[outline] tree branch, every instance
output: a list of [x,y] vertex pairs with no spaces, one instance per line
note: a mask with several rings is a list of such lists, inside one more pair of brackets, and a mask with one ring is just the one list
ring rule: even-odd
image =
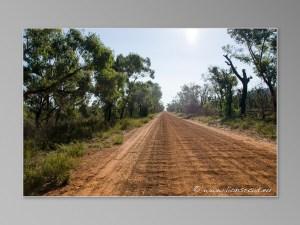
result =
[[28,90],[24,93],[24,97],[25,99],[31,95],[38,94],[38,93],[47,92],[54,88],[60,84],[74,75],[81,70],[87,68],[85,67],[81,67],[72,72],[67,74],[55,82],[48,86],[33,90]]
[[228,65],[229,65],[234,73],[238,78],[242,83],[243,81],[243,79],[237,71],[233,64],[231,60],[228,56],[229,55],[223,55],[226,59],[227,61],[224,62]]

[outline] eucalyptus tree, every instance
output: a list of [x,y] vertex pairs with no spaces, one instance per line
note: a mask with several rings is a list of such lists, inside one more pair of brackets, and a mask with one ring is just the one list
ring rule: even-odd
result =
[[125,111],[127,108],[129,112],[129,116],[133,115],[134,106],[134,102],[132,98],[132,94],[135,84],[139,79],[143,78],[148,77],[152,79],[154,78],[154,70],[150,68],[151,66],[151,62],[149,58],[143,58],[137,54],[131,53],[126,56],[124,56],[121,54],[117,56],[115,61],[114,68],[117,72],[122,72],[125,76],[125,90],[123,94],[120,109],[120,118],[124,118]]
[[85,100],[87,91],[89,87],[91,74],[88,70],[88,65],[80,63],[80,55],[82,52],[82,46],[83,36],[75,30],[71,30],[66,34],[63,30],[55,29],[28,29],[24,31],[23,44],[23,71],[24,103],[25,107],[35,114],[35,118],[36,126],[39,127],[41,121],[49,119],[54,112],[66,112],[71,107],[69,103],[75,106]]
[[23,48],[24,54],[23,58],[24,82],[24,106],[30,111],[35,114],[36,127],[40,127],[41,121],[48,121],[55,113],[57,122],[62,115],[70,115],[83,104],[87,104],[92,94],[92,78],[104,69],[111,65],[112,58],[112,51],[103,45],[99,38],[94,34],[85,35],[78,30],[74,29],[67,30],[55,29],[28,29],[24,31],[23,42]]
[[251,63],[254,67],[254,69],[258,77],[262,78],[262,79],[267,86],[271,94],[272,98],[273,107],[273,111],[276,112],[277,103],[276,96],[277,74],[277,29],[228,29],[228,34],[239,44],[244,46],[246,50],[240,49],[234,53],[234,57],[245,63]]
[[[233,88],[237,85],[237,80],[235,76],[230,73],[230,71],[223,69],[217,68],[219,67],[214,66],[209,68],[209,79],[214,86],[217,93],[218,95],[219,93],[221,104],[220,102],[221,107],[222,105],[223,100],[225,100],[225,116],[227,117],[231,117],[232,115],[233,92]],[[222,111],[222,107],[220,108]]]

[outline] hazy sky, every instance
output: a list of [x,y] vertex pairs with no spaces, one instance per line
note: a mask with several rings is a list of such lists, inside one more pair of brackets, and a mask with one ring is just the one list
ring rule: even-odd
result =
[[[162,100],[165,105],[171,101],[183,84],[192,83],[200,84],[204,82],[200,74],[207,73],[209,66],[216,65],[224,68],[228,68],[223,56],[222,46],[229,44],[235,44],[235,42],[230,38],[225,29],[198,29],[184,28],[180,29],[160,28],[104,28],[96,29],[84,29],[85,32],[90,32],[97,33],[104,44],[109,47],[114,51],[115,56],[119,54],[137,53],[143,57],[150,57],[152,66],[155,71],[155,77],[154,81],[160,84],[163,94]],[[248,75],[253,75],[252,68],[246,65],[240,63],[234,60],[234,62],[239,72],[245,67]],[[250,81],[249,86],[252,87],[262,82],[257,77]]]

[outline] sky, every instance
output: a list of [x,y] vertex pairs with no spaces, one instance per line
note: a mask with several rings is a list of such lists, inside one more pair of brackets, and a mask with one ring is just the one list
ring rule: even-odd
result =
[[[227,33],[227,29],[213,28],[136,28],[91,28],[89,29],[83,29],[86,33],[90,32],[98,34],[101,40],[105,45],[113,50],[115,56],[119,54],[126,55],[130,53],[136,53],[143,57],[149,57],[151,61],[151,66],[155,71],[155,78],[153,81],[159,83],[163,92],[162,101],[165,106],[174,98],[182,85],[192,83],[201,84],[205,83],[202,74],[207,74],[209,66],[218,66],[222,68],[228,68],[223,55],[222,46],[236,44]],[[232,60],[240,73],[244,67],[248,75],[252,75],[253,79],[250,81],[249,86],[251,88],[261,83],[260,79],[253,75],[252,67],[241,63],[236,60]]]

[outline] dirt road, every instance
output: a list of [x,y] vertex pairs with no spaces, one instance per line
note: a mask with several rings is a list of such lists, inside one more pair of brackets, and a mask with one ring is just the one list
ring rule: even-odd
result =
[[97,151],[84,157],[80,165],[72,174],[70,184],[62,188],[48,193],[48,195],[111,196],[180,196],[251,195],[276,196],[276,149],[274,144],[260,142],[225,131],[221,131],[178,118],[171,114],[164,112],[142,127],[137,129],[129,134],[122,146]]

